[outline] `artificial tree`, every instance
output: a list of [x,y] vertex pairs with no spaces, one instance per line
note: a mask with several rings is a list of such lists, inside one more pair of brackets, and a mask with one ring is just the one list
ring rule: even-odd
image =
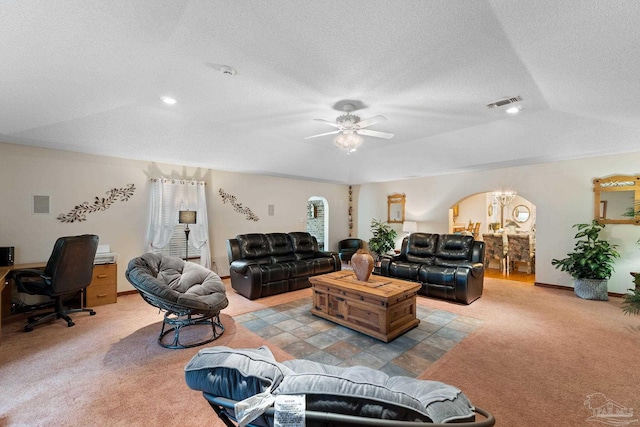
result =
[[370,250],[375,253],[378,260],[382,255],[387,253],[395,248],[395,239],[397,236],[397,232],[388,224],[380,220],[372,219],[370,229],[373,236],[368,243]]
[[579,240],[575,243],[573,252],[567,254],[566,258],[552,260],[552,265],[569,274],[574,278],[574,292],[581,298],[607,300],[607,282],[614,270],[613,266],[615,259],[621,257],[616,249],[618,247],[599,237],[600,232],[604,229],[605,225],[594,220],[589,224],[576,224],[572,226],[580,231],[574,237]]

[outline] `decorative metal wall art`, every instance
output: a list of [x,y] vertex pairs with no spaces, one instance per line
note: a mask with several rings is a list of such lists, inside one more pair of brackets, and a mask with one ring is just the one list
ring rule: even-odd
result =
[[225,193],[223,189],[219,188],[219,193],[222,198],[223,205],[228,202],[232,205],[235,211],[244,215],[246,220],[251,221],[259,221],[259,217],[254,214],[249,207],[243,207],[241,203],[237,202],[236,197],[228,193]]
[[352,237],[353,233],[353,203],[352,190],[352,186],[349,186],[348,191],[349,196],[348,215],[348,217],[349,237]]
[[108,197],[102,198],[96,196],[94,202],[90,206],[89,202],[84,202],[76,207],[67,214],[61,214],[56,218],[63,223],[69,223],[86,221],[86,214],[106,210],[116,201],[128,201],[130,197],[132,197],[135,190],[134,184],[129,184],[123,188],[114,188],[106,192]]

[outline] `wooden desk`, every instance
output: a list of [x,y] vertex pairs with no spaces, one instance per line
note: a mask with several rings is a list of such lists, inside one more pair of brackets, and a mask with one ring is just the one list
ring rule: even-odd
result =
[[0,338],[1,334],[2,320],[11,314],[11,288],[8,277],[10,272],[17,269],[40,268],[44,268],[47,263],[41,262],[36,263],[16,264],[12,266],[6,266],[0,267],[0,286],[1,290],[0,295]]
[[[117,264],[100,264],[94,266],[91,285],[86,288],[84,294],[84,305],[92,307],[117,302]],[[1,335],[2,320],[11,314],[11,299],[12,287],[8,278],[11,271],[19,269],[42,268],[46,267],[46,262],[16,264],[12,266],[0,267],[0,337]]]
[[362,282],[357,280],[353,272],[349,271],[339,271],[331,273],[309,277],[313,290],[313,302],[311,313],[318,316],[386,342],[390,341],[418,325],[421,321],[416,318],[416,295],[421,286],[419,283],[406,281],[387,277],[371,276],[368,282]]

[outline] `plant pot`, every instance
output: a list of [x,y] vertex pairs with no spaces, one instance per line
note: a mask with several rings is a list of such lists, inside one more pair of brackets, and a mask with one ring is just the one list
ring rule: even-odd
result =
[[608,300],[608,280],[596,279],[574,279],[574,291],[577,296],[583,299],[596,300],[600,300],[604,301]]
[[356,276],[357,280],[361,281],[366,282],[368,281],[374,268],[374,261],[372,256],[366,251],[362,250],[358,250],[352,257],[351,261],[351,265]]

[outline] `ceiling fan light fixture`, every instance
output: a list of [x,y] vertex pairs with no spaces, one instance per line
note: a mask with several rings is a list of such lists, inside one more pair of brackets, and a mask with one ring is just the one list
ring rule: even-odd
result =
[[161,96],[160,98],[163,102],[164,103],[168,105],[173,105],[177,103],[177,101],[175,98],[168,96]]
[[359,135],[355,133],[351,132],[343,132],[338,135],[334,140],[334,144],[339,148],[347,152],[348,155],[354,152],[359,148],[363,141],[363,138]]

